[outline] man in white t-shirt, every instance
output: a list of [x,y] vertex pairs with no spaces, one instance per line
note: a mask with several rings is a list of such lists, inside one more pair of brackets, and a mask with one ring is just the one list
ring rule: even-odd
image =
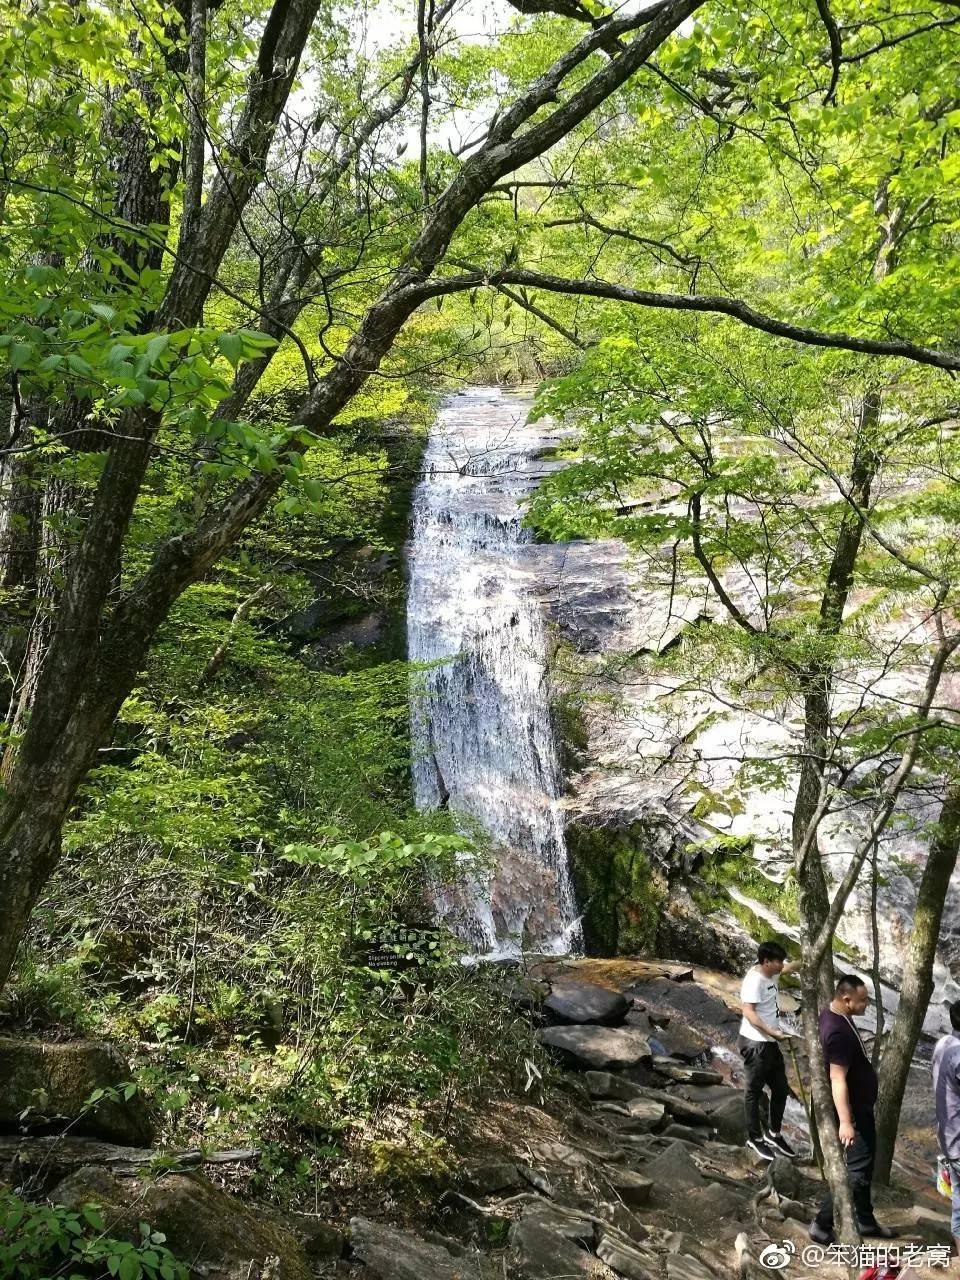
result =
[[[744,1102],[748,1135],[747,1146],[764,1160],[772,1160],[780,1155],[795,1156],[795,1152],[780,1131],[789,1092],[783,1056],[778,1042],[788,1038],[779,1021],[778,995],[780,974],[794,971],[798,966],[786,962],[786,950],[777,942],[763,942],[758,948],[758,963],[745,974],[741,987],[742,1019],[740,1029],[739,1046],[746,1070]],[[760,1100],[765,1088],[769,1089],[769,1124],[765,1132],[761,1122]]]

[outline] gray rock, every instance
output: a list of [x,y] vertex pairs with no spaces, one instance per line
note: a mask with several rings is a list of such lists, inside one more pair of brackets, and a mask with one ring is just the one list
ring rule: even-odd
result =
[[630,1007],[630,1002],[620,993],[595,984],[564,981],[553,983],[550,995],[543,1003],[544,1010],[556,1021],[565,1024],[577,1024],[614,1025],[622,1022]]
[[740,1014],[734,1011],[717,995],[695,983],[676,983],[667,978],[655,978],[634,984],[628,992],[648,1005],[648,1013],[678,1015],[685,1023],[711,1028],[729,1026],[734,1028],[734,1032],[740,1021]]
[[556,1193],[552,1183],[542,1171],[521,1165],[520,1172],[525,1182],[546,1197],[553,1198]]
[[714,1219],[718,1222],[723,1219],[745,1220],[750,1217],[748,1207],[749,1191],[742,1195],[729,1186],[711,1182],[705,1189],[690,1191],[691,1220],[708,1222]]
[[540,1201],[524,1207],[521,1218],[535,1223],[562,1236],[567,1240],[588,1249],[593,1247],[595,1236],[595,1226],[592,1216],[585,1217],[570,1209],[544,1201]]
[[652,1060],[653,1069],[659,1074],[676,1081],[696,1085],[719,1085],[723,1083],[723,1077],[720,1073],[700,1068],[683,1066],[672,1060],[668,1057],[654,1056]]
[[666,1028],[659,1028],[656,1034],[658,1039],[664,1047],[668,1056],[692,1063],[698,1060],[708,1053],[710,1046],[708,1040],[692,1030],[674,1025]]
[[666,1260],[668,1280],[715,1280],[715,1273],[696,1258],[686,1254],[668,1255]]
[[597,1227],[597,1234],[601,1235],[606,1228],[612,1227],[619,1236],[625,1237],[632,1243],[642,1242],[650,1238],[650,1232],[631,1209],[618,1200],[614,1202],[601,1201],[596,1204],[597,1215],[602,1219],[603,1225]]
[[545,983],[521,974],[517,974],[504,981],[504,995],[507,1001],[513,1008],[527,1012],[535,1011],[540,1009],[550,992],[549,986]]
[[949,1204],[946,1204],[946,1213],[938,1213],[923,1205],[914,1205],[909,1214],[907,1231],[911,1234],[919,1236],[927,1244],[934,1245],[947,1244],[951,1242]]
[[283,1215],[279,1225],[286,1225],[295,1232],[311,1261],[320,1261],[342,1257],[346,1247],[346,1238],[344,1232],[317,1216],[304,1213],[292,1212]]
[[785,1157],[777,1157],[770,1164],[768,1174],[770,1182],[779,1194],[797,1200],[802,1194],[802,1176],[791,1161]]
[[536,1157],[546,1163],[557,1163],[573,1169],[592,1169],[598,1161],[614,1160],[616,1158],[615,1149],[611,1147],[605,1151],[582,1148],[566,1143],[548,1140],[531,1143],[531,1148]]
[[729,1096],[718,1102],[712,1103],[706,1108],[712,1125],[718,1132],[720,1137],[724,1142],[741,1147],[746,1141],[747,1133],[743,1098],[729,1090]]
[[[709,1126],[711,1122],[707,1109],[686,1097],[686,1090],[670,1091],[641,1084],[634,1086],[642,1091],[640,1096],[662,1103],[671,1116],[682,1123]],[[727,1089],[728,1096],[742,1097],[739,1092]]]
[[628,1280],[656,1280],[659,1274],[659,1259],[655,1253],[637,1248],[631,1243],[618,1236],[606,1233],[602,1235],[596,1250],[598,1257],[620,1276]]
[[[71,1134],[96,1136],[125,1145],[147,1147],[152,1143],[153,1125],[149,1111],[139,1093],[125,1100],[122,1087],[131,1081],[132,1070],[116,1048],[104,1042],[81,1041],[56,1044],[2,1037],[0,1041],[0,1127],[23,1131],[52,1124],[69,1124]],[[97,1103],[88,1102],[96,1090],[107,1091]]]
[[463,1280],[466,1275],[484,1280],[495,1280],[496,1272],[493,1263],[478,1254],[456,1257],[445,1247],[394,1227],[357,1216],[351,1222],[351,1238],[354,1257],[365,1265],[376,1280]]
[[606,1102],[597,1104],[597,1108],[617,1116],[615,1124],[620,1131],[632,1133],[647,1133],[657,1131],[663,1124],[666,1113],[663,1103],[641,1098],[626,1103]]
[[430,1230],[422,1231],[422,1239],[427,1243],[437,1245],[445,1250],[452,1256],[456,1258],[469,1256],[470,1250],[459,1241],[442,1233]]
[[631,1067],[650,1062],[652,1056],[648,1039],[639,1031],[633,1028],[618,1029],[594,1025],[580,1025],[548,1028],[539,1033],[542,1044],[559,1051],[563,1058],[578,1068],[601,1070]]
[[707,1139],[707,1135],[692,1127],[676,1123],[670,1123],[661,1131],[663,1137],[674,1138],[691,1143],[698,1146],[703,1145]]
[[677,1188],[703,1186],[705,1179],[682,1143],[674,1141],[662,1154],[647,1162],[644,1166],[643,1173],[656,1184],[658,1199],[669,1199],[677,1193]]
[[711,1104],[724,1101],[734,1097],[741,1098],[742,1094],[740,1090],[727,1083],[720,1083],[698,1084],[686,1083],[678,1086],[676,1092],[699,1105],[708,1108]]
[[607,1166],[602,1170],[604,1178],[618,1197],[628,1206],[641,1206],[648,1203],[653,1189],[653,1181],[646,1175],[649,1171],[649,1166],[644,1170],[644,1174],[638,1173],[630,1169],[616,1166]]
[[584,1075],[584,1081],[592,1098],[607,1099],[629,1102],[639,1098],[648,1097],[649,1093],[641,1086],[620,1075],[599,1071],[587,1071]]
[[465,1171],[462,1181],[464,1188],[469,1194],[481,1197],[492,1196],[505,1191],[521,1187],[524,1180],[520,1170],[516,1165],[506,1162],[495,1162],[474,1166]]
[[[604,1273],[602,1263],[562,1235],[530,1218],[516,1222],[510,1232],[510,1239],[523,1280],[576,1280],[580,1277],[601,1277]],[[382,1280],[408,1280],[407,1273],[384,1276]],[[432,1273],[409,1276],[409,1280],[434,1280]]]

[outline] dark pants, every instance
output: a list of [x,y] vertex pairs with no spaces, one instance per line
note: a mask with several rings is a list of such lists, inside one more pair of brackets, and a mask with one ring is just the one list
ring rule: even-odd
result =
[[746,1123],[749,1137],[753,1139],[761,1139],[763,1135],[760,1112],[760,1101],[765,1087],[770,1089],[769,1119],[771,1132],[778,1133],[781,1127],[788,1093],[788,1086],[784,1061],[779,1045],[773,1041],[752,1041],[741,1037],[739,1045],[746,1071],[744,1102]]
[[[875,1216],[871,1195],[871,1187],[876,1151],[876,1129],[873,1111],[853,1117],[856,1131],[854,1142],[845,1149],[846,1166],[857,1218],[861,1228],[875,1225]],[[816,1216],[816,1223],[825,1230],[832,1230],[834,1218],[832,1196],[828,1193]]]

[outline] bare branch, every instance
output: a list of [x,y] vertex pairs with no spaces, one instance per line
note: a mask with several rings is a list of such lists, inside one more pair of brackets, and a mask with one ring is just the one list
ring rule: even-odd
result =
[[479,271],[468,276],[440,278],[408,286],[423,299],[488,285],[513,284],[535,289],[607,299],[657,309],[727,315],[750,327],[806,345],[854,351],[872,355],[896,357],[952,372],[960,371],[960,355],[942,349],[924,346],[905,339],[874,339],[845,333],[819,330],[778,319],[757,310],[742,300],[718,295],[686,295],[642,290],[601,280],[566,278],[519,268],[511,268],[489,274]]

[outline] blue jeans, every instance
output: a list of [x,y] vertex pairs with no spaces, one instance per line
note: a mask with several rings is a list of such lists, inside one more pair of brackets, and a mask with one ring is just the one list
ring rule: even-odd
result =
[[960,1177],[957,1172],[953,1172],[952,1197],[952,1205],[951,1232],[955,1239],[960,1239]]

